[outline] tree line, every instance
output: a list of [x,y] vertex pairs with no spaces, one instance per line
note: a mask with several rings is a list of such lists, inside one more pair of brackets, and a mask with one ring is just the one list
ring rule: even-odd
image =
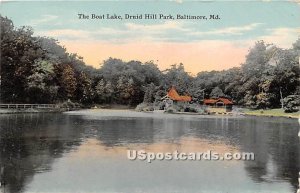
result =
[[295,42],[290,49],[283,49],[271,44],[267,44],[263,41],[259,41],[250,49],[245,61],[241,66],[221,71],[199,72],[195,77],[186,71],[183,64],[173,64],[169,69],[161,71],[153,61],[146,62],[134,61],[125,62],[120,59],[110,58],[104,61],[98,70],[86,65],[81,57],[76,54],[70,53],[53,38],[34,36],[32,28],[27,26],[16,28],[10,19],[0,16],[1,56],[1,83],[1,101],[5,103],[59,103],[69,100],[83,104],[111,104],[136,105],[142,102],[151,103],[158,101],[160,97],[164,96],[171,86],[175,86],[179,93],[191,95],[194,101],[200,102],[205,98],[222,96],[230,98],[237,104],[257,108],[271,108],[280,107],[284,100],[295,102],[300,94],[299,83],[299,68],[300,38]]

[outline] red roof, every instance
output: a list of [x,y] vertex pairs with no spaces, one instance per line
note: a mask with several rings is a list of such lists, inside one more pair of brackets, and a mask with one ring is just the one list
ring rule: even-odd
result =
[[174,87],[172,87],[167,94],[170,99],[177,101],[183,101],[188,102],[192,100],[193,99],[189,96],[181,96],[179,95]]
[[217,101],[217,99],[204,99],[204,104],[215,104]]
[[231,105],[234,103],[232,101],[226,98],[219,98],[218,101],[222,101],[225,105]]
[[233,103],[230,99],[224,98],[220,97],[222,98],[214,99],[204,99],[204,104],[207,104],[205,105],[210,104],[215,104],[219,102],[225,103],[223,104],[226,105],[232,105]]

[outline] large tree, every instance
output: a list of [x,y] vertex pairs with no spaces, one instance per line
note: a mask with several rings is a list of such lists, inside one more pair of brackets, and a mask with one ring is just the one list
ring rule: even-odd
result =
[[44,50],[37,44],[37,38],[33,37],[33,32],[32,28],[28,27],[14,28],[12,21],[4,17],[0,16],[0,28],[1,50],[0,49],[1,57],[0,63],[1,65],[1,95],[3,101],[8,102],[27,102],[30,97],[26,91],[27,83],[27,78],[33,74],[33,70],[35,61],[41,58],[44,58],[45,56]]

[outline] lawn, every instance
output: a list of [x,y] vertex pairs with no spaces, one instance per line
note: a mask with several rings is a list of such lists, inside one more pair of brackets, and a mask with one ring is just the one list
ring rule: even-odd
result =
[[285,113],[283,109],[270,109],[264,110],[266,109],[253,110],[249,109],[245,109],[244,112],[244,113],[248,115],[265,116],[275,116],[286,117],[299,118],[299,112],[289,113]]

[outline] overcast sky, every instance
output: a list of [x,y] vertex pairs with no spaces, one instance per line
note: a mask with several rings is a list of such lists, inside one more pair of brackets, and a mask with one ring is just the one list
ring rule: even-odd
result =
[[[300,35],[300,4],[293,2],[260,2],[256,1],[252,2],[247,1],[233,2],[227,1],[197,2],[185,1],[181,2],[169,1],[152,2],[130,1],[107,2],[95,1],[86,2],[80,1],[56,1],[40,2],[34,1],[22,2],[2,2],[0,8],[1,14],[13,20],[16,27],[28,25],[33,27],[36,35],[55,37],[70,52],[79,53],[87,64],[97,67],[108,57],[120,58],[124,60],[139,60],[143,62],[152,60],[158,64],[161,69],[168,68],[171,64],[183,62],[187,70],[195,74],[200,71],[209,70],[221,70],[240,65],[244,60],[249,48],[254,45],[255,41],[264,40],[269,43],[273,43],[284,48],[289,48]],[[88,14],[117,14],[123,16],[127,14],[133,15],[150,13],[157,14],[171,14],[175,16],[179,14],[202,15],[208,16],[214,14],[219,15],[221,19],[217,20],[110,20],[78,20],[78,13]]]

